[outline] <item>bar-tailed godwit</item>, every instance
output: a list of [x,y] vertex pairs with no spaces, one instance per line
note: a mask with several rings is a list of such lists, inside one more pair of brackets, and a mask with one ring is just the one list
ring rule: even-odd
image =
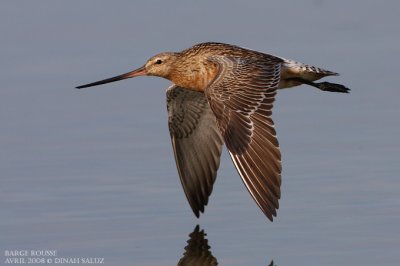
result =
[[277,89],[281,89],[306,84],[325,91],[348,93],[349,89],[342,85],[328,82],[313,82],[325,76],[339,75],[337,73],[275,56],[223,43],[201,43],[180,52],[169,52],[161,53],[149,59],[145,65],[135,70],[118,76],[77,87],[79,89],[139,76],[156,76],[166,78],[174,83],[167,89],[167,103],[169,128],[178,171],[185,194],[194,213],[198,217],[203,212],[213,188],[219,166],[222,147],[225,143],[234,164],[246,187],[255,201],[267,217],[272,221],[279,206],[281,178],[281,156],[273,121],[271,117],[273,104]]

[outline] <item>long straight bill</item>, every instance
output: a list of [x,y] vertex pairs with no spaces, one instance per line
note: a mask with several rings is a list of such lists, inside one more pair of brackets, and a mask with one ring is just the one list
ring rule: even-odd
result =
[[87,84],[75,87],[78,89],[80,89],[95,86],[113,82],[121,80],[135,77],[140,76],[146,75],[147,73],[145,68],[144,66],[140,68],[130,72],[120,75],[110,78],[102,80]]

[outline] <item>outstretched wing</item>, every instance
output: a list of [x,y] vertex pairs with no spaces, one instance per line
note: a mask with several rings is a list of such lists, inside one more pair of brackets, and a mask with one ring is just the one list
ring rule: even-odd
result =
[[266,55],[260,58],[248,57],[213,56],[209,59],[219,65],[219,73],[212,83],[206,88],[205,93],[212,109],[217,118],[217,122],[231,157],[243,181],[251,195],[268,218],[272,221],[279,206],[281,178],[281,156],[278,142],[271,117],[273,104],[279,82],[282,59]]
[[217,126],[215,116],[211,110],[207,100],[204,94],[199,92],[187,90],[177,86],[173,85],[167,90],[168,123],[176,162],[181,182],[187,198],[192,209],[196,216],[199,217],[200,212],[204,212],[204,206],[208,204],[208,199],[212,191],[220,161],[220,157],[222,149],[223,139]]

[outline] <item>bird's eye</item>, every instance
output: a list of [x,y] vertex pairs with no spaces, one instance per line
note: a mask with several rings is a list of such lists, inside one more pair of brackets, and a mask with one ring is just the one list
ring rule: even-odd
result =
[[156,60],[155,64],[161,64],[163,62],[161,61],[163,60],[159,59],[157,60]]

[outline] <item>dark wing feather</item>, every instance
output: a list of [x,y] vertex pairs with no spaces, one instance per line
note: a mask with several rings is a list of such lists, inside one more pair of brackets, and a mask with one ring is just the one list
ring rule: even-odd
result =
[[266,55],[259,58],[249,57],[214,56],[209,59],[218,64],[220,71],[216,78],[208,87],[205,92],[211,107],[217,118],[217,122],[231,157],[243,181],[251,195],[268,218],[272,221],[279,206],[281,178],[281,156],[273,122],[271,118],[273,104],[280,78],[281,59]]
[[173,85],[167,91],[168,123],[176,162],[181,182],[187,198],[192,209],[196,216],[199,217],[200,212],[204,212],[204,206],[208,204],[208,199],[212,191],[220,161],[220,157],[222,149],[223,139],[217,126],[215,116],[211,110],[207,100],[203,93],[187,90]]

